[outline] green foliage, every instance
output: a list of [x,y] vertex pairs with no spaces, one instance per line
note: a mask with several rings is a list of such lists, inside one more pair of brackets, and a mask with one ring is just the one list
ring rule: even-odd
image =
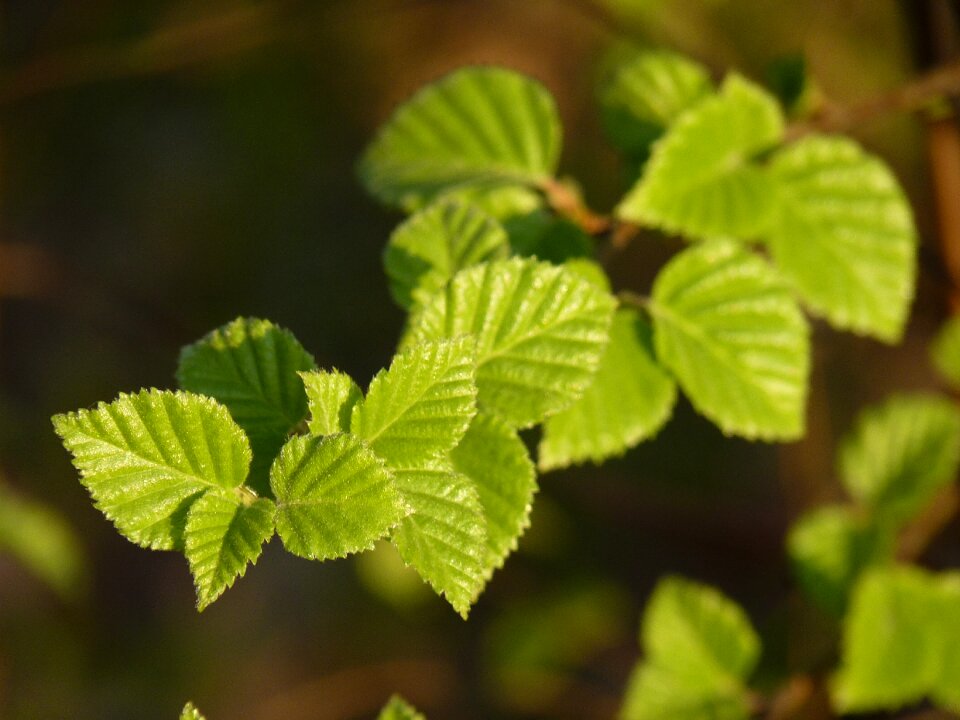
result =
[[939,488],[955,479],[960,458],[960,410],[949,401],[935,396],[894,396],[881,405],[863,413],[854,432],[843,445],[840,456],[840,468],[844,484],[851,496],[866,505],[879,517],[888,522],[899,523],[909,518],[921,509]]
[[349,431],[354,407],[363,400],[363,393],[350,376],[337,370],[329,371],[300,372],[306,392],[310,417],[308,428],[311,434],[320,436]]
[[647,158],[651,145],[684,112],[706,97],[713,90],[709,75],[705,68],[682,55],[662,50],[649,50],[637,53],[628,60],[619,64],[601,86],[599,96],[605,130],[613,143],[630,158],[641,161]]
[[960,317],[953,317],[947,321],[939,331],[930,348],[931,358],[935,367],[944,378],[955,388],[960,387]]
[[397,228],[391,236],[384,255],[384,263],[393,297],[401,307],[410,308],[418,298],[440,290],[460,270],[483,261],[505,258],[509,252],[509,240],[506,232],[498,222],[475,207],[455,201],[448,200],[438,202],[415,214]]
[[779,187],[780,209],[769,233],[769,247],[775,262],[813,311],[824,316],[833,325],[894,343],[901,337],[914,291],[916,236],[909,204],[887,165],[864,152],[854,141],[843,138],[810,136],[775,154],[769,168]]
[[478,405],[517,427],[528,427],[575,402],[592,380],[609,337],[609,328],[615,304],[612,297],[568,270],[531,260],[513,259],[482,264],[458,273],[443,292],[436,294],[411,320],[408,342],[473,334],[476,338]]
[[425,720],[425,716],[418,712],[402,698],[395,694],[389,701],[378,716],[378,720]]
[[[809,331],[799,301],[837,327],[893,343],[901,336],[915,288],[917,234],[903,193],[887,166],[845,138],[809,136],[785,146],[784,116],[774,96],[734,73],[716,90],[705,68],[673,53],[644,50],[612,70],[600,93],[605,126],[639,177],[610,217],[591,223],[576,180],[556,177],[561,141],[556,105],[544,86],[512,71],[493,67],[462,68],[426,87],[397,109],[365,152],[358,171],[369,192],[385,203],[414,213],[390,237],[383,259],[392,295],[410,314],[399,351],[363,392],[346,372],[322,369],[290,333],[265,320],[238,317],[182,351],[177,377],[186,393],[146,390],[88,410],[56,416],[53,422],[94,501],[125,537],[145,547],[181,550],[187,557],[202,610],[246,572],[275,530],[290,553],[323,561],[392,542],[400,559],[464,617],[528,526],[538,479],[520,430],[543,424],[538,463],[543,471],[617,456],[656,434],[671,416],[679,386],[697,410],[728,434],[769,441],[798,439],[803,433],[810,358]],[[844,447],[841,474],[857,505],[826,508],[801,520],[787,543],[800,584],[823,606],[839,615],[863,572],[891,564],[896,533],[955,474],[960,455],[960,412],[936,398],[899,398],[867,416]],[[646,657],[633,675],[623,718],[747,718],[749,679],[760,645],[742,610],[714,590],[677,579],[660,584],[644,616],[642,641]],[[647,299],[638,287],[614,297],[605,269],[623,237],[651,228],[699,241],[675,255],[656,273]],[[838,698],[852,707],[872,702],[859,634],[850,634]],[[948,330],[933,355],[949,378],[960,384],[960,330]],[[906,689],[955,707],[956,691],[947,679],[927,677]],[[877,613],[868,584],[851,608],[853,626]],[[798,112],[804,91],[790,74],[781,94]],[[382,717],[420,717],[397,698]],[[943,668],[960,667],[960,653],[941,652]]]
[[366,440],[374,451],[394,469],[417,468],[449,452],[462,438],[476,410],[477,386],[475,382],[476,369],[473,338],[461,336],[449,341],[420,343],[395,356],[389,370],[382,371],[372,381],[365,400],[354,408],[351,423],[351,432]]
[[404,561],[412,566],[464,618],[482,590],[487,576],[484,565],[487,555],[487,531],[477,488],[468,478],[454,471],[448,461],[435,461],[418,468],[396,471],[397,481],[404,498],[413,510],[392,535],[392,540]]
[[270,499],[223,493],[208,492],[193,503],[188,514],[186,528],[185,554],[195,581],[198,599],[198,610],[202,610],[234,583],[236,577],[244,575],[248,563],[255,563],[261,552],[262,546],[274,533],[275,505]]
[[515,430],[495,416],[479,413],[474,419],[463,439],[451,454],[454,469],[471,480],[476,488],[486,528],[486,551],[483,564],[485,577],[489,578],[494,569],[501,567],[506,557],[516,548],[519,537],[528,526],[533,497],[537,489],[535,470],[524,445]]
[[375,540],[382,538],[408,514],[393,476],[365,442],[352,435],[341,434],[323,437],[294,437],[285,446],[271,469],[270,482],[277,502],[276,527],[286,549],[295,555],[320,560],[342,557],[372,547]]
[[85,589],[87,578],[86,559],[79,540],[67,521],[50,507],[19,495],[0,481],[0,553],[11,555],[24,567],[65,599],[70,600],[76,599]]
[[893,556],[893,534],[886,528],[878,526],[873,519],[846,506],[834,505],[817,509],[802,517],[789,532],[787,547],[797,579],[803,590],[821,607],[836,616],[841,616],[845,610],[849,593],[859,575],[869,566],[889,562]]
[[265,320],[254,318],[239,318],[211,332],[197,342],[184,348],[181,353],[177,373],[178,381],[183,390],[212,397],[225,405],[234,419],[247,434],[254,454],[251,484],[261,495],[266,492],[267,474],[271,463],[288,435],[306,416],[307,404],[302,385],[295,373],[316,368],[313,358],[290,333]]
[[676,384],[658,363],[653,352],[651,326],[637,311],[623,308],[617,311],[610,332],[610,342],[600,364],[595,379],[579,401],[563,411],[546,419],[539,451],[539,467],[545,471],[587,461],[598,463],[618,455],[655,434],[669,418],[676,399]]
[[840,712],[859,712],[896,709],[928,697],[947,710],[960,711],[960,650],[960,573],[933,575],[915,568],[899,567],[869,572],[862,578],[852,598],[850,612],[845,624],[841,666],[833,687],[833,699]]
[[380,200],[409,210],[421,207],[441,191],[450,187],[480,183],[536,185],[555,171],[560,149],[560,126],[553,98],[540,84],[515,72],[496,67],[469,67],[454,72],[424,88],[395,112],[366,151],[359,167],[360,177],[367,189]]
[[156,549],[183,549],[186,517],[191,505],[204,493],[233,491],[240,494],[252,456],[247,438],[223,406],[211,399],[187,393],[146,390],[132,395],[123,394],[113,403],[101,403],[94,409],[59,415],[53,418],[55,430],[74,457],[74,464],[98,508],[112,521],[122,535],[141,546]]
[[654,149],[643,177],[618,206],[616,213],[621,218],[702,239],[721,236],[755,237],[765,230],[775,214],[777,194],[770,175],[752,161],[755,156],[779,142],[783,133],[783,117],[774,99],[761,89],[737,75],[730,75],[724,83],[719,94],[711,96],[680,115]]
[[204,716],[197,709],[192,702],[187,702],[181,713],[180,720],[205,720]]
[[731,241],[713,241],[689,248],[672,259],[656,279],[649,308],[654,320],[654,338],[657,357],[675,376],[696,409],[718,425],[725,433],[765,439],[794,439],[802,435],[809,364],[808,326],[785,285],[765,262]]
[[620,717],[626,720],[693,720],[701,718],[745,719],[750,716],[748,691],[745,682],[753,671],[760,654],[759,640],[744,612],[733,602],[712,588],[678,578],[667,578],[657,586],[644,613],[641,632],[641,642],[645,656],[632,673]]

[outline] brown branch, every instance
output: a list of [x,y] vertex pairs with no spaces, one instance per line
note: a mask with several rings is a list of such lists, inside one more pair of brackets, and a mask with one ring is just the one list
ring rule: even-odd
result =
[[960,94],[960,60],[939,67],[897,88],[849,105],[828,104],[815,116],[807,120],[790,125],[785,134],[785,141],[790,142],[812,132],[845,132],[888,114],[915,112],[926,109],[937,101]]
[[144,38],[112,47],[94,46],[75,48],[36,59],[21,67],[0,77],[0,105],[13,103],[29,97],[64,88],[95,82],[166,72],[182,67],[198,64],[244,52],[267,43],[275,38],[280,5],[267,3],[240,9],[162,28]]
[[605,233],[611,229],[613,222],[611,217],[594,212],[587,206],[576,192],[562,182],[554,178],[548,178],[540,183],[540,189],[552,209],[559,215],[569,220],[577,225],[590,235],[599,235]]

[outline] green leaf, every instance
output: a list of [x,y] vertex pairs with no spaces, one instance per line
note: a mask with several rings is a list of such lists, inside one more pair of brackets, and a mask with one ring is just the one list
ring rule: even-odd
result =
[[643,177],[621,202],[615,212],[619,218],[702,239],[717,236],[754,237],[764,231],[772,219],[777,203],[776,189],[768,173],[751,159],[779,142],[783,134],[783,118],[777,103],[766,91],[736,75],[730,75],[718,94],[708,98],[680,116],[654,148]]
[[307,401],[297,372],[315,369],[315,362],[290,332],[266,320],[251,318],[239,318],[211,332],[197,342],[184,348],[181,353],[177,373],[178,382],[184,390],[212,397],[224,404],[249,437],[254,456],[250,484],[261,494],[268,492],[267,477],[270,465],[289,434],[307,415]]
[[85,589],[87,578],[87,562],[79,539],[64,517],[50,507],[19,495],[0,482],[0,552],[10,554],[30,572],[67,600],[76,599]]
[[518,427],[530,426],[574,403],[590,385],[608,340],[609,327],[615,304],[614,298],[568,270],[531,260],[516,259],[486,263],[457,273],[444,292],[438,293],[413,317],[407,342],[471,334],[476,338],[478,405]]
[[[900,567],[866,573],[855,590],[844,628],[841,668],[835,679],[833,690],[834,705],[842,712],[891,710],[920,701],[938,685],[943,666],[943,641],[937,636],[941,620],[935,580],[932,576],[913,568]],[[958,610],[953,605],[949,614],[955,619]]]
[[421,207],[443,190],[477,182],[501,184],[536,184],[554,173],[560,153],[560,126],[553,98],[538,82],[512,71],[494,67],[468,67],[454,72],[424,88],[396,110],[366,151],[359,167],[360,178],[369,192],[384,202],[411,210]]
[[738,605],[711,587],[672,576],[659,583],[645,609],[641,634],[643,648],[650,662],[680,677],[694,679],[706,685],[721,686],[732,680],[746,680],[755,667],[761,653],[759,640],[746,615]]
[[894,534],[877,527],[848,507],[836,505],[821,508],[804,515],[793,527],[788,535],[787,546],[795,574],[804,592],[825,610],[840,617],[846,609],[849,593],[864,568],[893,560]]
[[651,328],[633,309],[619,309],[616,314],[611,329],[611,338],[594,380],[581,399],[567,409],[546,419],[539,449],[539,468],[544,471],[589,461],[599,464],[611,457],[622,455],[627,449],[656,434],[669,418],[676,399],[676,384],[657,362],[653,354]]
[[378,720],[425,720],[425,716],[418,712],[402,698],[398,695],[394,695],[383,709],[378,717]]
[[122,394],[112,403],[101,403],[94,409],[54,416],[53,423],[65,446],[74,456],[74,464],[97,506],[115,525],[120,533],[137,544],[155,549],[182,549],[184,524],[189,507],[206,489],[235,489],[244,483],[252,456],[248,440],[225,408],[210,398],[179,392],[143,390],[136,394]]
[[655,279],[650,307],[653,316],[656,354],[662,364],[671,370],[696,409],[720,427],[726,433],[767,440],[797,439],[803,432],[809,365],[809,330],[806,322],[790,293],[767,263],[732,241],[715,241],[691,247],[673,258]]
[[954,387],[960,387],[960,316],[955,316],[946,321],[934,339],[930,349],[932,361],[935,367],[944,378]]
[[628,61],[620,64],[601,87],[600,102],[605,129],[612,142],[631,157],[645,159],[651,144],[684,112],[697,104],[711,93],[712,85],[708,72],[703,66],[682,55],[662,50],[646,50],[638,53]]
[[401,307],[409,308],[420,298],[441,289],[457,271],[486,260],[506,258],[509,253],[509,240],[506,232],[498,222],[475,207],[455,201],[440,201],[413,215],[393,232],[385,252],[384,263],[393,297]]
[[312,435],[328,435],[349,431],[353,408],[363,400],[363,393],[350,376],[337,370],[329,371],[300,372],[306,392],[310,416],[308,428]]
[[468,478],[475,484],[485,520],[487,553],[485,561],[486,577],[502,566],[507,556],[517,548],[518,539],[529,525],[532,501],[537,489],[535,469],[530,459],[525,445],[514,430],[496,417],[481,413],[475,417],[463,439],[451,453],[454,469]]
[[277,502],[276,527],[286,549],[297,556],[321,560],[340,557],[373,547],[375,541],[383,537],[409,513],[398,492],[393,476],[380,459],[363,441],[351,435],[341,434],[322,437],[293,437],[282,449],[271,470],[270,479]]
[[745,691],[735,686],[726,690],[700,686],[657,666],[640,663],[634,670],[629,680],[623,706],[619,715],[620,720],[746,720],[751,717],[750,706]]
[[773,259],[809,307],[835,326],[895,343],[901,337],[914,293],[917,237],[908,200],[888,167],[881,160],[864,152],[854,141],[839,137],[810,136],[775,154],[769,170],[777,180],[781,197],[780,210],[769,232],[769,246]]
[[867,505],[882,519],[897,524],[910,518],[927,504],[938,489],[955,479],[960,458],[960,412],[953,403],[942,397],[918,394],[894,396],[881,405],[869,409],[862,414],[854,431],[843,443],[840,452],[840,470],[846,488],[854,498]]
[[215,491],[208,491],[191,505],[187,518],[185,536],[185,551],[198,594],[198,610],[202,610],[215,600],[240,577],[245,574],[248,563],[255,563],[262,551],[262,546],[274,533],[275,505],[267,498],[255,498],[249,493],[228,494]]
[[372,381],[365,401],[354,408],[350,431],[367,441],[370,446],[391,468],[416,467],[451,450],[464,435],[476,410],[474,343],[473,338],[461,336],[448,341],[425,342],[412,346],[396,356],[388,370],[381,371]]
[[397,484],[405,501],[414,510],[394,532],[391,539],[405,562],[413,567],[465,620],[471,606],[483,588],[486,579],[487,537],[483,511],[476,485],[466,477],[454,472],[440,460],[415,468],[394,470]]
[[745,682],[756,666],[760,653],[759,639],[742,609],[715,589],[679,578],[667,578],[659,583],[644,613],[640,638],[646,659],[638,665],[631,677],[621,715],[624,720],[663,720],[713,718],[744,720],[750,716],[748,691]]
[[939,641],[941,654],[940,671],[931,693],[931,697],[935,703],[955,713],[960,713],[960,611],[960,573],[953,572],[939,574],[934,601],[935,607],[935,630],[932,634],[935,641]]
[[180,720],[205,720],[204,716],[199,712],[192,702],[187,702],[181,713]]

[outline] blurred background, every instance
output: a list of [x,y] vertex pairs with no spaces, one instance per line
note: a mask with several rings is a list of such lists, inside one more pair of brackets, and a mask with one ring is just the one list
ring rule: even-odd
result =
[[[18,515],[46,545],[24,549],[0,534],[0,718],[172,720],[189,698],[212,720],[326,720],[373,717],[392,692],[400,692],[435,720],[446,718],[606,718],[614,715],[637,650],[638,613],[657,578],[673,572],[716,585],[747,608],[767,647],[758,682],[773,685],[818,654],[829,630],[794,591],[782,544],[791,520],[813,506],[839,497],[833,449],[860,409],[895,389],[937,388],[925,347],[950,306],[924,127],[915,117],[891,116],[856,129],[855,136],[891,163],[913,202],[922,235],[921,285],[908,336],[900,347],[889,347],[815,326],[815,362],[806,440],[779,448],[724,438],[683,402],[662,434],[616,462],[543,476],[530,530],[465,622],[401,568],[389,545],[359,557],[321,564],[293,558],[274,540],[244,578],[203,614],[197,614],[189,571],[181,555],[141,550],[119,536],[91,504],[50,425],[49,416],[144,387],[172,387],[178,348],[237,315],[265,316],[291,329],[324,367],[337,366],[364,383],[391,358],[404,315],[391,303],[381,268],[381,251],[399,216],[376,205],[355,181],[354,164],[378,125],[409,93],[453,68],[470,63],[498,63],[538,77],[558,99],[565,130],[562,171],[580,179],[590,206],[607,211],[625,189],[619,161],[603,137],[594,99],[599,66],[617,36],[687,52],[720,75],[731,67],[761,81],[781,58],[801,54],[826,97],[844,104],[901,84],[937,58],[929,26],[917,18],[923,0],[523,0],[208,0],[2,0],[0,17],[0,511]],[[621,256],[613,275],[620,286],[642,290],[653,260],[641,241]],[[960,525],[954,521],[927,552],[927,563],[940,568],[960,563]]]

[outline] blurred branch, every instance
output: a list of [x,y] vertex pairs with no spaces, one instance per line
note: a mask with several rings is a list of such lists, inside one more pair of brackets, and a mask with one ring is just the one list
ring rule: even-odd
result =
[[0,298],[8,297],[19,298],[37,298],[51,296],[60,285],[63,274],[62,264],[56,256],[39,246],[23,243],[8,242],[0,244]]
[[785,133],[785,141],[790,142],[812,132],[841,132],[848,131],[888,114],[922,111],[935,103],[960,94],[960,60],[941,66],[908,82],[900,87],[849,105],[829,103],[815,116],[807,120],[790,125]]
[[393,693],[400,692],[421,709],[436,708],[450,702],[458,693],[458,680],[447,664],[433,660],[398,660],[355,667],[296,686],[280,693],[261,706],[249,716],[259,720],[273,720],[280,717],[286,720],[342,720],[363,715],[374,716]]
[[266,44],[276,37],[281,6],[275,3],[264,3],[163,28],[144,38],[114,47],[92,46],[65,51],[39,58],[0,77],[0,105],[13,103],[26,98],[61,89],[94,82],[166,72],[182,67],[198,64],[244,52]]

